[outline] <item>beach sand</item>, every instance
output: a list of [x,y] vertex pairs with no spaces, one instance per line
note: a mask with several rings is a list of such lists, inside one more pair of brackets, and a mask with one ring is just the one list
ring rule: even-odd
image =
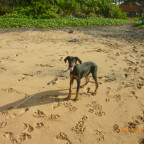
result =
[[[132,27],[131,25],[126,25],[122,26],[112,26],[85,28],[67,28],[52,30],[40,29],[42,30],[32,29],[24,29],[0,30],[0,144],[83,144],[144,144],[144,30]],[[95,88],[94,82],[90,74],[90,82],[85,87],[80,89],[79,100],[75,102],[74,100],[76,93],[76,80],[74,83],[71,100],[67,101],[64,99],[68,96],[69,90],[69,71],[63,74],[57,81],[47,85],[47,84],[62,72],[68,68],[68,64],[64,62],[64,58],[68,56],[76,56],[80,58],[82,62],[91,61],[95,62],[98,66],[98,74],[97,72],[99,87],[96,96],[91,95]],[[68,42],[73,39],[77,39],[77,42]],[[82,79],[81,84],[85,83],[85,79]],[[75,31],[72,33],[68,33],[71,29]]]

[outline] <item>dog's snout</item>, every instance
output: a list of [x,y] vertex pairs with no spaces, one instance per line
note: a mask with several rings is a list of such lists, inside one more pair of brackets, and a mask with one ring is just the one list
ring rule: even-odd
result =
[[75,62],[71,62],[69,65],[69,67],[74,67],[76,65]]
[[71,62],[69,65],[69,68],[74,66],[73,65]]

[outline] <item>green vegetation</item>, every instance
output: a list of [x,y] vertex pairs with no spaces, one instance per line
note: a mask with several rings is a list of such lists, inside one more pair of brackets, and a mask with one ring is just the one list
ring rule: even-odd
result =
[[4,28],[13,27],[29,27],[46,28],[57,28],[61,27],[76,26],[100,26],[109,25],[107,26],[114,25],[121,25],[126,23],[128,21],[126,20],[117,19],[101,18],[70,18],[72,17],[65,18],[47,19],[36,19],[18,18],[6,18],[0,17],[0,27]]
[[144,20],[144,15],[143,15],[139,18],[133,18],[133,22],[135,26],[142,28],[144,28],[144,24],[142,24],[142,20]]
[[78,18],[96,17],[103,16],[101,17],[112,18],[125,19],[127,18],[126,14],[123,14],[119,8],[109,0],[1,0],[0,3],[0,15],[4,15],[6,17],[24,17],[38,19],[47,19],[64,17],[68,16],[72,16]]
[[114,4],[109,0],[0,0],[0,27],[6,28],[9,27],[27,27],[48,28],[55,28],[59,27],[76,26],[94,26],[115,25],[119,25],[124,24],[127,22],[127,18],[126,14],[122,13],[120,9]]
[[142,28],[144,28],[144,24],[142,24],[142,20],[137,20],[139,21],[135,21],[134,25],[135,23],[135,26]]

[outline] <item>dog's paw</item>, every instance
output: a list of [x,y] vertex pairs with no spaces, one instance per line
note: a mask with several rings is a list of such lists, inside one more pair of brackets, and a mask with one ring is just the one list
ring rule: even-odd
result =
[[74,98],[73,101],[75,101],[75,102],[79,100],[79,98]]
[[69,99],[70,101],[70,96],[69,96],[64,99],[68,101]]
[[94,96],[97,94],[97,89],[91,94]]
[[93,92],[92,95],[95,96],[96,94],[96,92]]

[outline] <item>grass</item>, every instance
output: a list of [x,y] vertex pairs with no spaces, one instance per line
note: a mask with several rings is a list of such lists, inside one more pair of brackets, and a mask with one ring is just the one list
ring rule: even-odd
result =
[[36,19],[18,18],[8,18],[0,17],[0,27],[3,28],[17,28],[22,27],[34,28],[32,27],[41,28],[57,28],[61,27],[76,26],[105,26],[105,25],[109,26],[120,25],[124,24],[128,22],[127,20],[116,19],[100,18],[67,18],[48,19]]
[[136,27],[143,28],[144,28],[144,24],[142,24],[142,19],[138,18],[132,18],[128,20],[133,23]]
[[144,28],[144,24],[142,24],[142,20],[139,20],[135,22],[135,26],[142,28]]

